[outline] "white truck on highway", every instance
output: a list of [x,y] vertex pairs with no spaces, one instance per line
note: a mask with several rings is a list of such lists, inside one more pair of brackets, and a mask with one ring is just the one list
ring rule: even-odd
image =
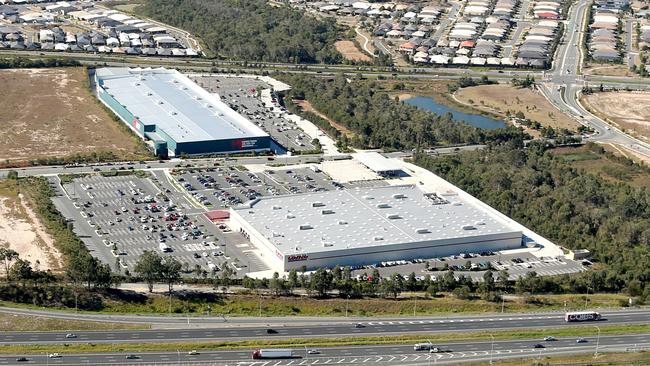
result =
[[257,349],[252,352],[252,359],[273,359],[292,358],[297,357],[293,354],[293,350],[289,349]]
[[569,312],[565,314],[565,321],[568,322],[597,321],[602,319],[600,313],[593,311],[580,311],[576,312]]

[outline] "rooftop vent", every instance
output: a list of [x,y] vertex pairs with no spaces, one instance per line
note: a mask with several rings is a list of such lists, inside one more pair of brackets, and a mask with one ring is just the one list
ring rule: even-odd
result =
[[387,214],[386,217],[387,219],[391,219],[391,220],[395,219],[399,219],[402,217],[398,214]]
[[339,220],[338,223],[340,225],[347,225],[348,223],[348,222],[343,220]]
[[416,233],[419,234],[425,234],[430,233],[430,230],[425,228],[419,228],[421,229],[416,229]]
[[453,205],[456,206],[460,206],[463,204],[460,202],[453,202]]
[[374,198],[374,197],[367,195],[363,196],[364,199],[369,200],[373,200]]
[[312,207],[324,207],[325,205],[324,203],[320,202],[312,202]]
[[273,205],[272,208],[274,210],[279,210],[283,208],[281,206]]
[[379,203],[381,204],[377,204],[376,207],[382,209],[386,208],[390,208],[391,206],[389,204],[385,203]]
[[334,211],[330,209],[324,209],[326,210],[321,210],[321,214],[326,215],[330,214],[334,214]]
[[481,221],[478,221],[473,224],[477,226],[481,225],[485,225],[485,222]]
[[333,244],[328,242],[324,242],[322,243],[323,247],[331,247],[335,245]]
[[385,239],[381,236],[376,236],[372,239],[375,241],[381,241]]
[[463,225],[462,228],[464,230],[475,230],[476,228],[475,226],[471,225]]
[[407,197],[403,194],[394,194],[393,193],[392,198],[397,199],[403,199]]
[[304,225],[300,225],[299,228],[301,230],[308,230],[313,229],[313,226],[309,225],[310,224],[306,224]]
[[295,215],[289,213],[288,215],[287,213],[285,217],[288,219],[292,219],[296,217]]

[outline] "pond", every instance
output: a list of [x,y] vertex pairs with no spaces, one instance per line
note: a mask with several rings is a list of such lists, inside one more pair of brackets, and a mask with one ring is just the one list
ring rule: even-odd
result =
[[477,128],[490,129],[502,128],[507,125],[504,121],[488,117],[482,115],[462,112],[452,107],[442,104],[436,102],[433,98],[421,96],[417,96],[404,100],[404,102],[417,108],[430,111],[439,115],[443,115],[447,113],[451,113],[455,121],[463,121],[468,124]]

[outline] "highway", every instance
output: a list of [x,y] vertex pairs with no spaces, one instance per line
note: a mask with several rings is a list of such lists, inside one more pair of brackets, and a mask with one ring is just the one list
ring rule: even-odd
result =
[[[505,314],[482,316],[431,318],[404,318],[348,321],[341,323],[328,323],[313,317],[313,324],[300,323],[295,325],[287,322],[287,318],[271,318],[265,323],[253,325],[239,324],[237,318],[229,318],[226,323],[220,318],[208,328],[192,325],[206,322],[200,319],[189,318],[189,324],[174,329],[83,331],[75,332],[77,338],[65,338],[66,332],[4,332],[0,334],[0,344],[49,344],[72,343],[124,343],[194,341],[236,340],[257,339],[333,337],[346,336],[369,336],[393,334],[435,333],[454,332],[460,327],[465,331],[478,331],[508,329],[532,329],[601,325],[650,323],[650,308],[630,311],[615,311],[602,313],[605,320],[594,323],[566,323],[561,313],[537,314]],[[267,329],[276,330],[276,334],[268,334]],[[361,323],[364,327],[356,327],[355,323]],[[188,323],[188,318],[180,318]]]
[[[251,360],[251,350],[227,351],[207,351],[194,355],[189,355],[187,351],[153,352],[144,352],[132,353],[137,359],[126,359],[126,353],[108,353],[62,354],[61,358],[47,358],[44,354],[26,355],[26,364],[49,365],[75,365],[90,364],[95,365],[118,364],[197,364],[255,366],[284,366],[333,364],[340,365],[378,364],[389,365],[443,364],[458,363],[472,361],[486,361],[513,358],[535,358],[556,355],[584,353],[609,352],[627,352],[650,347],[650,334],[612,336],[598,335],[597,329],[593,326],[593,335],[585,338],[585,343],[577,343],[575,337],[558,337],[556,341],[544,341],[540,339],[506,340],[492,342],[490,338],[484,340],[467,342],[454,342],[436,345],[446,352],[432,354],[426,351],[414,351],[412,344],[403,345],[352,346],[346,347],[324,348],[317,349],[321,354],[307,354],[304,348],[294,350],[294,358],[278,360]],[[15,364],[17,358],[24,355],[0,355],[0,365]],[[538,343],[544,344],[544,348],[533,348]]]

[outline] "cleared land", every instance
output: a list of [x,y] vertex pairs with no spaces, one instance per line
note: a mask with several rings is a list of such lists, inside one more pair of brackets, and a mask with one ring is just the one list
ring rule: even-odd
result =
[[371,61],[371,58],[365,53],[357,48],[354,42],[346,40],[341,40],[336,42],[335,43],[335,47],[346,59],[354,61]]
[[525,118],[538,122],[543,126],[557,128],[564,128],[575,131],[579,127],[579,123],[566,116],[549,103],[542,94],[534,90],[526,88],[516,88],[509,85],[480,85],[482,86],[469,87],[460,89],[456,92],[455,96],[460,102],[482,111],[498,114],[505,117],[508,111],[513,115],[518,112],[524,113]]
[[126,329],[150,329],[148,325],[101,322],[83,321],[77,321],[66,319],[59,319],[43,317],[19,315],[0,313],[0,331],[54,331],[59,330],[63,331],[70,330],[103,330]]
[[341,133],[346,135],[349,137],[355,136],[353,132],[344,126],[318,111],[318,110],[314,109],[310,102],[306,100],[294,100],[293,102],[297,105],[304,111],[313,113],[318,116],[325,120],[333,127]]
[[628,184],[637,187],[644,187],[650,189],[650,168],[645,167],[634,164],[630,164],[623,159],[611,154],[621,155],[619,150],[606,146],[603,147],[609,152],[602,153],[597,150],[591,150],[587,145],[580,147],[568,147],[553,149],[552,153],[560,157],[574,167],[582,169],[588,172],[602,177],[612,182]]
[[[59,271],[62,267],[61,255],[54,245],[53,239],[46,231],[43,225],[30,207],[26,204],[26,200],[22,195],[17,193],[16,187],[10,182],[3,182],[0,186],[0,246],[12,249],[19,253],[20,258],[31,262],[32,267],[44,270]],[[2,272],[4,277],[4,266]]]
[[3,147],[0,151],[0,160],[28,160],[47,157],[62,157],[77,153],[85,154],[95,151],[109,151],[124,159],[138,158],[148,154],[137,138],[112,119],[91,94],[88,88],[88,78],[84,68],[56,68],[54,69],[13,69],[0,71],[0,90],[12,92],[0,92],[0,104],[3,108],[3,112],[0,116],[0,138],[3,142]]
[[583,68],[583,73],[587,75],[613,76],[630,77],[639,77],[639,75],[633,72],[625,65],[607,65],[591,64],[587,67]]
[[646,139],[650,139],[650,92],[635,92],[619,91],[617,92],[610,92],[594,93],[583,97],[582,101],[588,109],[614,123],[626,131],[640,136]]

